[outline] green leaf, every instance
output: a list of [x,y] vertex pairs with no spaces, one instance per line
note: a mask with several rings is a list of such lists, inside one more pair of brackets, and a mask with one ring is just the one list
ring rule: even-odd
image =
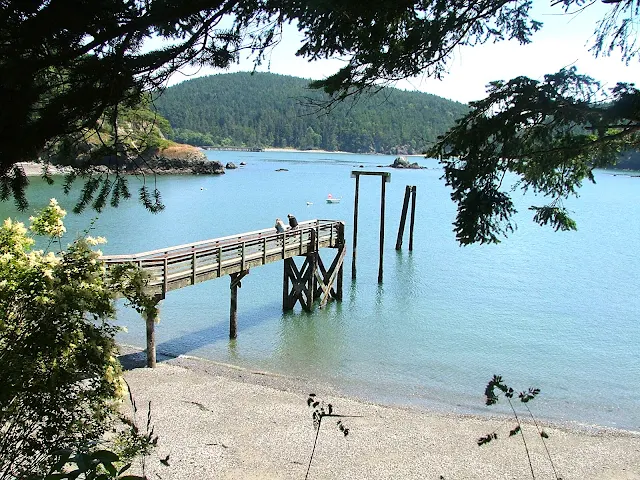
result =
[[119,456],[113,452],[108,450],[98,450],[92,453],[91,456],[92,459],[99,460],[104,463],[105,462],[116,462],[119,460]]
[[109,462],[104,462],[103,460],[102,464],[103,466],[108,472],[111,476],[112,477],[116,477],[117,475],[117,470],[113,463]]
[[63,467],[69,460],[73,451],[67,449],[65,450],[61,450],[56,452],[52,455],[59,457],[58,461],[52,466],[51,471],[56,472],[60,471]]

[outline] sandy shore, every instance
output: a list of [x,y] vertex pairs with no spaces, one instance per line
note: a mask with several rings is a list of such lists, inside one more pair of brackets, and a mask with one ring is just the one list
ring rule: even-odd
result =
[[[127,369],[125,376],[140,409],[137,422],[142,426],[146,421],[146,405],[151,401],[152,422],[160,439],[152,458],[147,461],[148,478],[180,479],[304,479],[315,435],[310,409],[306,405],[307,394],[312,392],[333,405],[335,413],[352,416],[342,420],[349,429],[347,438],[338,431],[335,419],[325,418],[321,429],[309,479],[501,479],[532,478],[521,437],[507,438],[512,422],[503,419],[443,414],[373,404],[339,396],[328,387],[300,379],[247,370],[198,359],[182,357],[174,359],[162,358],[156,369],[145,369],[143,354],[123,347],[122,363]],[[547,444],[559,476],[565,479],[640,479],[640,434],[610,430],[584,431],[545,425],[549,438]],[[555,478],[533,425],[524,425],[536,478]],[[498,440],[482,447],[476,445],[477,438],[494,431],[499,435]],[[159,463],[169,454],[169,467]]]

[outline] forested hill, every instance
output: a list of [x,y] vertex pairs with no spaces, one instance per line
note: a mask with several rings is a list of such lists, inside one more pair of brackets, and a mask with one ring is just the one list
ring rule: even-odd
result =
[[168,88],[156,101],[159,112],[168,119],[174,130],[173,139],[182,143],[205,145],[339,150],[352,152],[407,153],[420,153],[467,111],[467,106],[425,93],[386,89],[373,96],[339,105],[329,113],[314,113],[317,109],[309,106],[305,99],[323,99],[323,93],[308,89],[309,80],[268,73],[230,73],[192,79]]

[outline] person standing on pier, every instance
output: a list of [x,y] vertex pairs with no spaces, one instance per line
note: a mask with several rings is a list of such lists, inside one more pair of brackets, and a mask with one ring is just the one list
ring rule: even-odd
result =
[[287,216],[289,221],[289,225],[291,229],[295,229],[298,225],[298,222],[296,218],[292,214],[288,214]]
[[284,222],[279,218],[276,219],[275,228],[278,233],[282,233],[285,232],[286,228]]

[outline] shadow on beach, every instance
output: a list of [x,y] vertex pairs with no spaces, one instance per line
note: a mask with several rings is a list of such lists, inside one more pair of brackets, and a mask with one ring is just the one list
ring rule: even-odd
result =
[[[117,357],[122,367],[123,371],[128,371],[142,368],[146,368],[147,364],[146,350],[139,350],[134,347],[124,346],[119,347],[126,352],[121,354]],[[157,362],[161,362],[173,359],[175,357],[157,352]]]

